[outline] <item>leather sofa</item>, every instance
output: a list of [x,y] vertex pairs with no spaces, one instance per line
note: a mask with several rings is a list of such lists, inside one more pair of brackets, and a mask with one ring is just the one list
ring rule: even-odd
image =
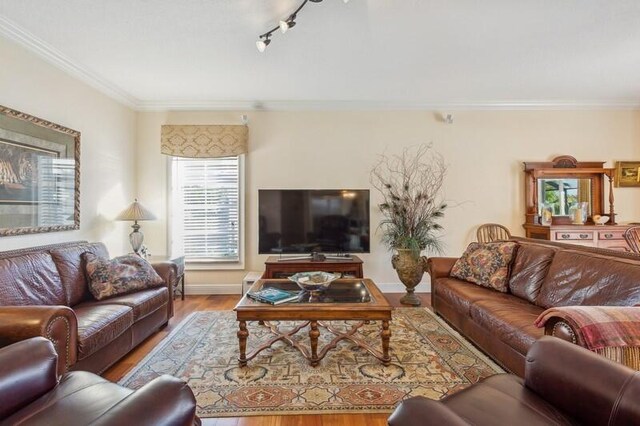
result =
[[98,301],[93,298],[88,289],[82,253],[88,252],[104,257],[110,257],[103,243],[89,243],[82,241],[0,252],[0,347],[35,336],[44,336],[53,343],[58,354],[58,374],[71,370],[85,370],[100,374],[149,336],[168,323],[173,314],[173,292],[177,275],[176,265],[169,262],[154,264],[154,268],[164,281],[164,286]]
[[457,258],[430,258],[427,263],[427,270],[431,277],[431,300],[434,311],[506,369],[520,376],[524,375],[526,353],[536,340],[546,333],[580,344],[575,338],[576,333],[570,324],[552,319],[547,322],[546,329],[539,329],[533,324],[537,317],[549,307],[582,305],[595,306],[634,306],[640,304],[640,257],[622,252],[521,238],[512,238],[518,245],[511,267],[508,293],[499,292],[451,277],[450,272]]
[[34,337],[0,349],[0,424],[29,426],[42,425],[150,425],[173,425],[177,426],[200,425],[200,420],[195,416],[196,406],[195,397],[187,384],[171,376],[160,376],[136,391],[112,383],[92,373],[81,371],[68,372],[58,378],[57,371],[57,354],[51,342],[43,337]]
[[471,386],[437,401],[419,397],[415,397],[402,402],[388,420],[389,426],[466,425],[524,425],[625,425],[640,424],[640,373],[618,364],[578,346],[551,336],[545,336],[532,345],[527,355],[524,379],[508,374],[500,374],[489,377]]

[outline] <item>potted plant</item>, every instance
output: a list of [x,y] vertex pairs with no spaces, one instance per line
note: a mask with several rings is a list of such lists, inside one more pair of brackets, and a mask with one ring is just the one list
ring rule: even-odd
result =
[[419,284],[424,273],[427,257],[421,256],[421,252],[439,252],[441,247],[439,231],[443,228],[438,222],[443,216],[447,206],[441,197],[441,190],[446,172],[446,168],[442,156],[433,150],[431,145],[424,144],[419,146],[406,148],[398,155],[381,155],[378,162],[371,171],[371,184],[382,194],[382,201],[378,206],[383,217],[379,227],[382,231],[382,241],[393,253],[392,264],[399,278],[406,288],[406,294],[400,299],[401,303],[416,306],[420,305],[420,301],[414,294],[415,287]]

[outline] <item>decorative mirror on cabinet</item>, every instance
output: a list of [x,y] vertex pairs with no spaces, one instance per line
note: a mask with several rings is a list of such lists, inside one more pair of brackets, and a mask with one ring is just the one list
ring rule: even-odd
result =
[[[565,155],[554,158],[551,162],[524,162],[525,182],[525,227],[527,238],[534,238],[559,241],[576,244],[594,246],[623,250],[628,249],[622,234],[628,226],[616,226],[615,218],[613,185],[615,169],[604,167],[605,162],[579,162],[572,156]],[[608,197],[605,203],[605,188],[608,188]],[[593,220],[602,217],[598,224]]]

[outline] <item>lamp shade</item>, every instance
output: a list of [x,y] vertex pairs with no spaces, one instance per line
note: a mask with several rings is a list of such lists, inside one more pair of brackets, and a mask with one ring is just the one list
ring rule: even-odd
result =
[[136,198],[136,200],[119,214],[116,218],[116,220],[121,221],[137,221],[154,220],[156,219],[155,215],[139,203]]

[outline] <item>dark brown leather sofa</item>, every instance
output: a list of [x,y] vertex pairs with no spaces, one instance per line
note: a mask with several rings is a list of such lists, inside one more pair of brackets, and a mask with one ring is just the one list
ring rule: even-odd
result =
[[[513,238],[518,246],[511,270],[508,293],[502,293],[450,277],[450,272],[457,258],[430,258],[426,267],[431,277],[431,296],[433,310],[505,368],[522,377],[524,373],[526,353],[536,340],[545,334],[545,330],[537,328],[534,323],[539,314],[549,307],[580,305],[599,306],[634,306],[640,304],[640,257],[608,250],[519,238]],[[550,334],[575,343],[575,332],[569,324],[551,319],[547,324],[546,334]]]
[[187,384],[171,376],[158,377],[136,391],[114,384],[92,373],[81,371],[71,372],[57,377],[57,354],[51,342],[38,336],[0,349],[0,424],[29,426],[42,425],[112,425],[116,426],[131,425],[168,425],[177,426],[200,425],[200,420],[195,416],[196,406],[195,398]]
[[389,419],[389,426],[466,425],[518,425],[522,426],[535,425],[640,425],[640,373],[618,364],[578,346],[554,337],[544,336],[533,345],[527,354],[524,380],[514,375],[504,374],[495,375],[438,401],[415,397],[402,402]]
[[109,256],[106,247],[101,243],[73,242],[11,251],[0,252],[0,347],[35,336],[42,336],[52,341],[58,354],[58,370],[60,374],[68,370],[85,370],[100,374],[150,335],[166,324],[173,315],[173,291],[177,273],[175,264],[167,262],[152,265],[167,285],[161,287],[145,290],[100,301],[94,299],[88,289],[82,254],[88,252],[105,257]]

